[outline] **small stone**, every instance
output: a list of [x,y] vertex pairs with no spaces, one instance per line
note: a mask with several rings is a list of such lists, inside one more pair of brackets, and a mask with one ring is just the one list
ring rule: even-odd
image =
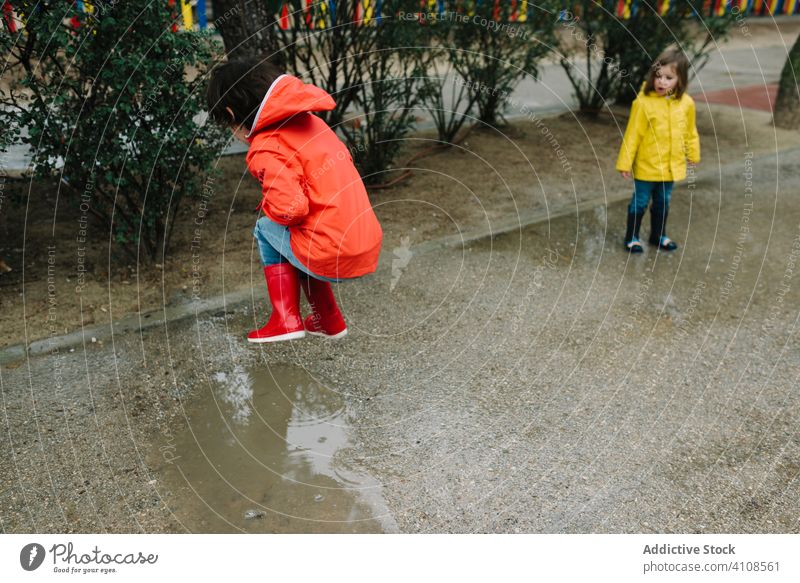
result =
[[319,494],[316,494],[314,498],[315,502],[320,502],[324,499],[323,495]]
[[264,517],[264,512],[259,510],[248,510],[244,512],[244,519],[247,520],[260,519]]
[[96,343],[97,342],[97,338],[96,337],[92,337],[91,340],[92,343]]

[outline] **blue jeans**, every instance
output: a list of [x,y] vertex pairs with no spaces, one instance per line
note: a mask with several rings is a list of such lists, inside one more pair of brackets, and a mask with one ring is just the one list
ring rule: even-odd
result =
[[645,212],[649,202],[652,197],[652,212],[660,214],[664,214],[668,211],[671,194],[673,188],[674,182],[654,182],[634,179],[634,193],[628,208],[629,213],[634,214],[640,214]]
[[334,283],[341,282],[341,279],[329,278],[322,276],[313,273],[296,258],[290,244],[290,232],[287,226],[277,224],[265,216],[257,221],[253,234],[257,241],[263,266],[274,265],[280,263],[288,262],[303,273],[320,280]]

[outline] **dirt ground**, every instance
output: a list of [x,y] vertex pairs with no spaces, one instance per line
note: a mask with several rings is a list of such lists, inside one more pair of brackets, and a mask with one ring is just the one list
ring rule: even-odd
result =
[[[80,293],[76,292],[78,213],[57,184],[39,180],[6,182],[0,254],[14,270],[0,276],[0,348],[115,320],[132,313],[152,311],[197,297],[207,298],[260,283],[258,258],[251,233],[257,216],[253,210],[260,198],[260,188],[245,170],[244,155],[222,157],[218,162],[224,176],[213,184],[213,194],[206,214],[198,201],[186,206],[177,218],[171,252],[162,262],[133,264],[110,247],[108,227],[96,221],[90,227],[86,282]],[[457,147],[415,160],[413,176],[393,188],[374,190],[370,196],[384,230],[385,251],[483,227],[500,218],[535,209],[556,210],[590,200],[602,200],[631,188],[613,169],[627,114],[623,109],[589,120],[570,113],[542,119],[516,119],[505,128],[473,131]],[[698,103],[698,125],[702,146],[702,167],[716,167],[749,150],[755,155],[800,145],[800,134],[772,128],[768,113]],[[435,135],[429,132],[410,137],[400,158],[401,162],[433,146]],[[49,309],[48,285],[52,285],[57,311]]]

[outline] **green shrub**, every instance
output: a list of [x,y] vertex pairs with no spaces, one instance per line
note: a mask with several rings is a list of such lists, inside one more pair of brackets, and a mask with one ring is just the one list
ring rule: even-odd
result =
[[184,200],[201,196],[205,175],[227,139],[213,124],[198,125],[203,109],[206,63],[212,63],[219,50],[206,33],[175,32],[173,17],[165,3],[95,2],[91,15],[77,11],[74,3],[15,2],[15,10],[27,16],[25,27],[18,33],[0,32],[0,46],[6,51],[17,81],[1,96],[0,121],[11,126],[28,128],[28,138],[15,137],[31,146],[36,173],[41,176],[59,174],[63,184],[69,185],[64,197],[103,220],[117,245],[131,256],[154,259],[166,251],[176,215]]
[[610,36],[610,44],[622,70],[628,71],[612,96],[616,103],[630,104],[638,93],[656,57],[670,44],[677,44],[687,56],[691,64],[690,75],[694,76],[707,63],[711,52],[727,35],[734,18],[732,14],[709,16],[703,14],[703,0],[683,0],[672,5],[672,9],[663,15],[657,15],[648,4],[642,4],[637,12],[629,19],[622,21],[622,27],[614,27]]
[[[322,114],[323,118],[342,135],[365,182],[369,184],[385,181],[385,171],[390,169],[399,152],[403,139],[413,127],[422,74],[415,56],[427,50],[423,43],[425,32],[418,22],[402,16],[419,10],[418,0],[383,0],[380,14],[372,12],[368,15],[356,10],[360,0],[338,0],[335,13],[324,3],[314,3],[309,11],[305,0],[289,0],[288,5],[288,28],[272,27],[283,48],[281,58],[289,72],[324,89],[333,96],[337,104],[333,111]],[[273,2],[277,11],[281,3]]]
[[437,130],[438,140],[444,144],[451,144],[463,126],[473,119],[476,101],[480,93],[470,90],[471,86],[457,71],[455,65],[460,55],[452,46],[452,40],[456,32],[456,21],[452,18],[447,18],[419,28],[423,35],[419,43],[426,48],[416,52],[414,56],[419,69],[425,72],[421,79],[419,91],[420,102],[431,117]]
[[[351,150],[354,161],[367,184],[386,182],[386,172],[391,169],[404,140],[414,125],[420,104],[420,86],[426,74],[417,57],[429,53],[427,47],[419,45],[424,32],[418,22],[404,20],[395,16],[389,16],[374,24],[375,45],[365,63],[365,76],[356,87],[355,101],[362,114],[356,118],[356,123],[342,125],[341,129]],[[409,4],[409,1],[386,0],[383,6],[396,14],[397,5]]]
[[383,0],[377,14],[378,3],[371,2],[372,13],[358,12],[359,0],[339,0],[335,3],[300,0],[269,0],[271,13],[279,14],[286,5],[286,27],[280,26],[281,18],[266,17],[259,23],[262,34],[273,34],[282,50],[273,60],[284,64],[287,71],[328,91],[338,103],[334,110],[320,115],[343,136],[366,183],[385,181],[383,173],[393,165],[403,140],[413,126],[417,113],[426,108],[432,115],[441,140],[450,143],[475,108],[479,120],[491,126],[500,122],[509,95],[525,75],[537,76],[537,63],[550,49],[556,4],[554,0],[543,0],[530,10],[527,22],[511,22],[512,3],[472,0],[448,4],[449,13],[442,20],[416,16],[430,5],[414,0]]
[[334,111],[321,113],[321,117],[331,126],[338,127],[346,117],[345,113],[357,105],[360,84],[366,80],[368,60],[376,46],[377,38],[374,26],[363,26],[357,19],[357,7],[361,0],[338,0],[335,4],[336,10],[331,12],[327,3],[315,2],[309,12],[306,0],[269,0],[275,14],[279,14],[284,4],[287,8],[287,29],[280,28],[279,21],[259,23],[277,37],[281,52],[274,61],[283,63],[288,72],[327,91],[337,101]]
[[466,84],[471,98],[475,101],[478,121],[489,126],[494,126],[503,121],[503,111],[507,103],[507,98],[526,74],[538,79],[538,62],[550,52],[552,46],[556,4],[547,0],[538,3],[530,9],[525,22],[511,22],[512,3],[469,0],[462,3],[463,10],[450,17],[454,22],[450,27],[450,42],[453,49],[448,53],[454,69]]
[[672,3],[669,10],[663,15],[657,13],[653,5],[642,2],[636,3],[636,9],[626,18],[616,17],[616,2],[589,0],[579,0],[569,3],[569,9],[563,14],[558,33],[561,64],[568,76],[582,112],[595,115],[609,102],[629,103],[635,98],[654,60],[668,45],[677,44],[689,56],[694,73],[706,63],[714,42],[721,40],[726,35],[732,21],[732,16],[703,16],[702,9],[704,0],[684,0]]

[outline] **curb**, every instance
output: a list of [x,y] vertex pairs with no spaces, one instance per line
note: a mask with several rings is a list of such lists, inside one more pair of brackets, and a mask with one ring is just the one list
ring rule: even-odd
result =
[[26,352],[24,344],[17,344],[0,350],[0,365],[6,365],[19,361],[26,356],[35,356],[57,352],[61,350],[93,343],[91,339],[102,341],[111,338],[115,335],[141,331],[207,313],[226,309],[233,305],[238,305],[248,300],[253,294],[252,288],[249,288],[203,300],[195,300],[158,310],[130,315],[107,324],[85,327],[67,334],[38,340],[30,343]]

